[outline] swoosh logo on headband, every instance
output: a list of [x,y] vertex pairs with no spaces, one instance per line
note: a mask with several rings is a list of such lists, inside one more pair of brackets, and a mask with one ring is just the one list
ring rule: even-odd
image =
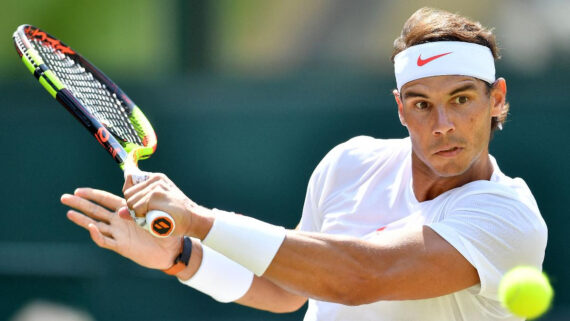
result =
[[437,55],[424,59],[421,58],[421,53],[418,57],[417,61],[417,65],[421,67],[422,66],[434,60],[449,54],[453,52],[448,52],[446,53],[445,53]]

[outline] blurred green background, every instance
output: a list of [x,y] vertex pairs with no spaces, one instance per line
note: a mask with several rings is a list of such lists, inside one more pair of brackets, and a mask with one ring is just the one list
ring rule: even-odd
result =
[[[19,24],[31,23],[62,39],[114,79],[145,112],[155,127],[160,142],[156,155],[140,164],[144,170],[166,172],[185,193],[202,205],[238,211],[292,229],[299,220],[308,176],[330,148],[358,134],[379,137],[403,137],[407,133],[399,124],[391,92],[395,85],[389,57],[393,39],[397,37],[405,20],[419,7],[429,5],[470,16],[494,28],[503,51],[503,59],[498,65],[498,74],[507,78],[511,114],[503,132],[497,133],[490,147],[505,174],[523,177],[534,193],[549,228],[549,240],[544,268],[550,276],[556,291],[554,307],[542,320],[570,320],[570,278],[567,271],[570,255],[566,244],[570,221],[565,201],[570,193],[568,163],[569,116],[570,24],[566,16],[570,11],[570,2],[561,0],[533,1],[482,1],[467,3],[453,1],[229,0],[209,1],[157,0],[119,1],[45,0],[22,1],[4,0],[0,9],[0,134],[2,179],[0,194],[4,203],[0,233],[0,320],[49,320],[65,306],[91,320],[301,320],[304,312],[280,315],[257,311],[232,304],[219,304],[157,271],[150,271],[92,244],[86,232],[65,219],[66,208],[58,203],[60,195],[84,185],[120,193],[122,173],[71,116],[40,88],[18,59],[10,37]],[[44,311],[35,319],[33,313]]]

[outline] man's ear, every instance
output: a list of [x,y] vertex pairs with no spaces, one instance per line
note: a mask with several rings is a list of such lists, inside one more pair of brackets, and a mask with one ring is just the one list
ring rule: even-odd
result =
[[504,78],[498,78],[494,83],[491,92],[490,97],[492,105],[491,114],[492,117],[499,117],[503,114],[503,110],[506,103],[506,97],[507,89],[506,82]]
[[402,125],[405,126],[407,125],[405,119],[403,115],[403,104],[401,100],[400,95],[397,89],[393,89],[393,94],[397,104],[398,112],[399,119]]

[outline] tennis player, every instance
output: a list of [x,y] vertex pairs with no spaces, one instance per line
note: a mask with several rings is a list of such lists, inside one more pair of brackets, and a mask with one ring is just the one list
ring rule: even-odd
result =
[[[125,199],[100,190],[78,189],[74,195],[64,195],[61,202],[84,213],[69,210],[68,219],[88,229],[94,242],[142,265],[176,275],[181,282],[211,296],[221,302],[235,302],[256,308],[277,312],[295,311],[309,300],[305,320],[520,320],[500,305],[497,293],[498,283],[505,272],[518,265],[542,266],[547,239],[547,228],[531,192],[523,180],[504,175],[488,149],[493,132],[501,128],[508,110],[505,78],[496,78],[494,63],[499,54],[493,33],[467,17],[423,7],[406,21],[400,36],[395,40],[393,57],[397,89],[393,91],[401,124],[408,129],[409,137],[398,139],[377,139],[363,136],[354,138],[332,149],[318,165],[309,181],[303,212],[297,230],[288,230],[245,216],[200,206],[188,198],[164,174],[150,174],[149,181],[133,186],[128,176],[124,188]],[[170,213],[176,222],[175,237],[155,239],[132,223],[125,204],[141,217],[150,210],[158,209]]]

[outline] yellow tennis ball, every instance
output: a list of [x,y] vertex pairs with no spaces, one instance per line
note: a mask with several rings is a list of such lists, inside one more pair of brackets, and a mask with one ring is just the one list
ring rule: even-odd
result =
[[547,311],[550,306],[553,296],[553,290],[546,275],[534,267],[526,266],[520,266],[514,268],[506,273],[501,280],[499,287],[499,297],[503,305],[515,315],[531,319],[538,317]]

